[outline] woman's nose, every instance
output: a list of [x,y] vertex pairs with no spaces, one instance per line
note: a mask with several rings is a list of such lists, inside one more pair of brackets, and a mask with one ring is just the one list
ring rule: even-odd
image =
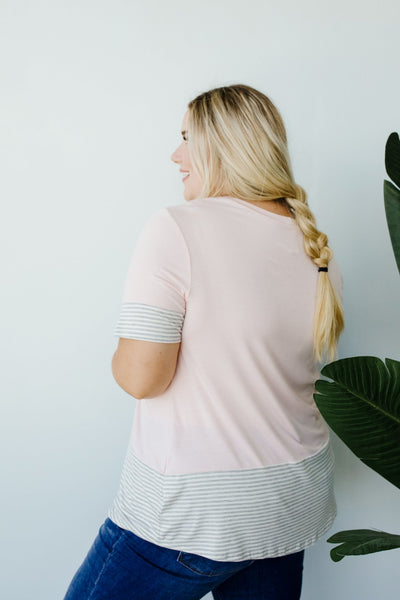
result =
[[176,163],[180,162],[181,160],[180,145],[179,147],[175,149],[171,156],[171,160]]

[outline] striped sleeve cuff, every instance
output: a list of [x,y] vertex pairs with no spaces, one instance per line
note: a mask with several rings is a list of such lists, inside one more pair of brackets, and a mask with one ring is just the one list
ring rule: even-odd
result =
[[131,302],[122,304],[120,316],[114,331],[114,335],[119,337],[149,341],[171,343],[180,342],[183,323],[185,315],[183,313],[169,309],[161,308],[141,303]]

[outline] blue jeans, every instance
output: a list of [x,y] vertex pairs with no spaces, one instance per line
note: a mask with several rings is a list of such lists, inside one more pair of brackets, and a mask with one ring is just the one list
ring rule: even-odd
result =
[[72,580],[66,594],[64,600],[200,600],[211,590],[214,600],[299,600],[301,591],[304,551],[281,557],[233,562],[224,562],[212,560],[195,554],[161,547],[145,540],[128,531],[121,528],[107,518],[101,527],[97,536],[85,559]]

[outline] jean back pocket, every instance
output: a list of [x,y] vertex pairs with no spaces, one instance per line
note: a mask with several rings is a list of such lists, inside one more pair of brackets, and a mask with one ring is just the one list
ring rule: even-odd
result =
[[184,567],[197,574],[210,577],[233,574],[248,566],[254,562],[254,560],[249,560],[234,562],[217,561],[198,555],[180,551],[177,560]]

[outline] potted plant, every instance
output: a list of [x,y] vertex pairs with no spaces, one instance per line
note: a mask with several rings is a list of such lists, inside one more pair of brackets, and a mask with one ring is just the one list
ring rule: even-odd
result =
[[[332,381],[321,380],[316,381],[314,399],[321,413],[331,428],[363,462],[398,488],[400,488],[400,361],[386,358],[384,363],[380,358],[369,356],[361,356],[338,360],[326,365],[320,373]],[[392,133],[388,138],[385,149],[385,170],[392,181],[384,180],[384,198],[386,217],[393,249],[398,269],[400,273],[400,141],[397,133]],[[345,556],[366,554],[400,547],[400,535],[369,529],[358,529],[339,532],[330,537],[327,541],[338,545],[331,550],[331,559],[340,562]]]

